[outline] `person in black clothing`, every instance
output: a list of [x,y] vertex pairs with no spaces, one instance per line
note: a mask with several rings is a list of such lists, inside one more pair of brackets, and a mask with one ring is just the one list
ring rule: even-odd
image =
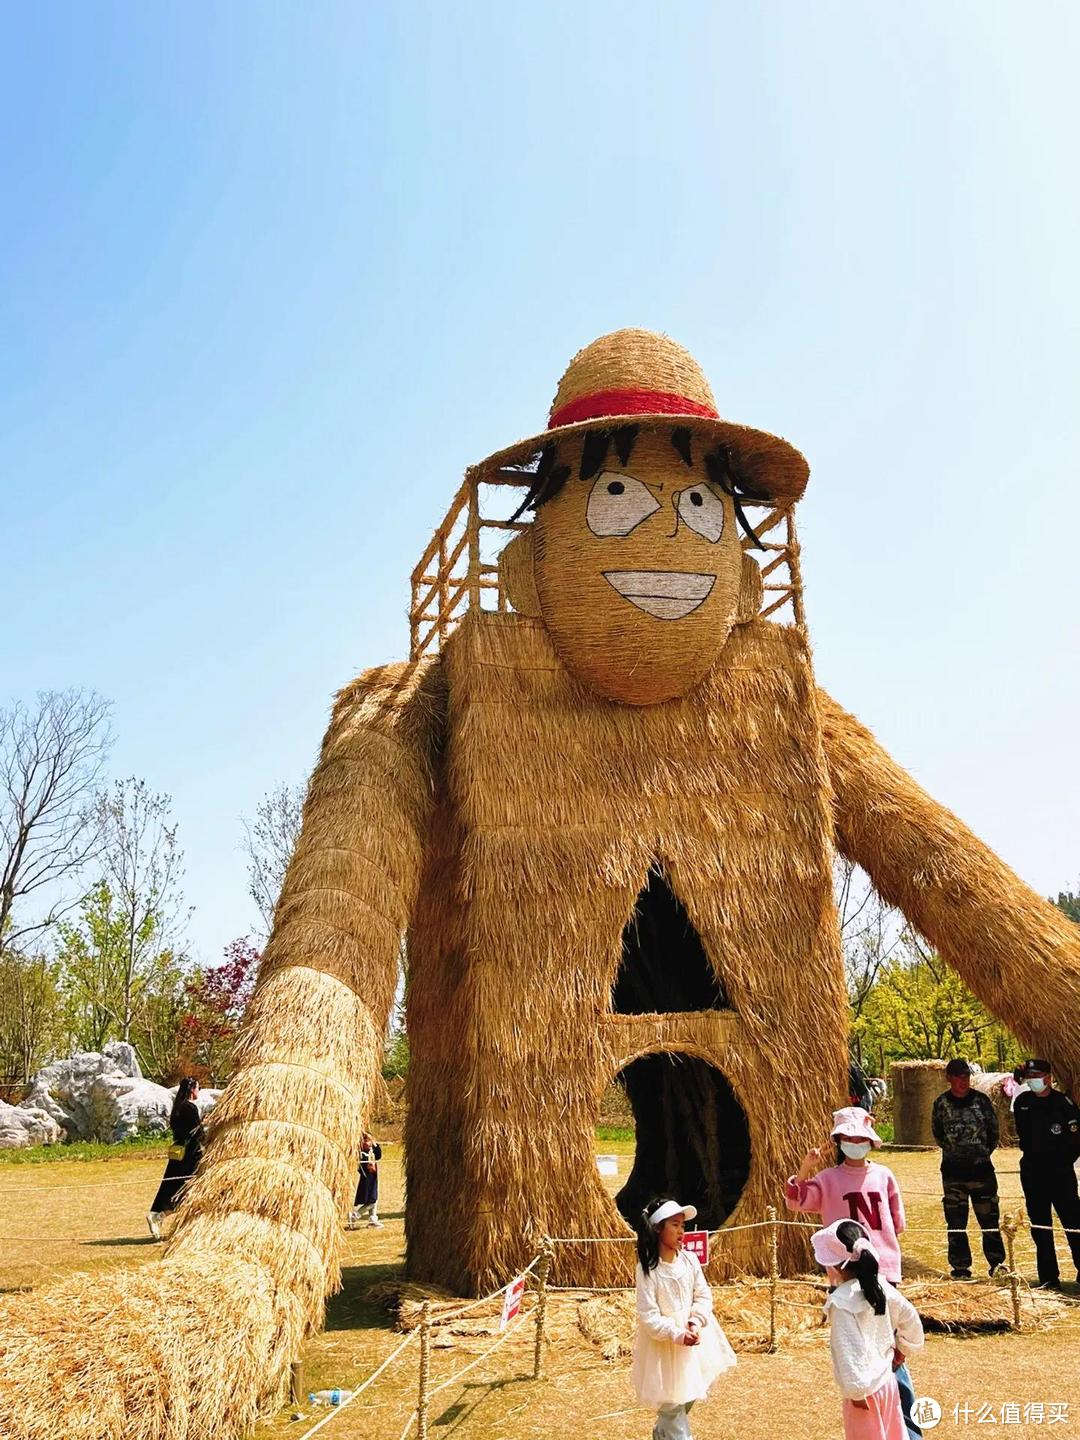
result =
[[969,1062],[959,1058],[950,1060],[945,1071],[950,1087],[934,1100],[931,1120],[933,1136],[942,1150],[941,1170],[943,1190],[943,1206],[948,1232],[948,1259],[953,1279],[970,1279],[972,1259],[967,1233],[969,1201],[981,1230],[984,1254],[991,1276],[1005,1262],[1005,1250],[999,1227],[999,1205],[997,1179],[991,1157],[1000,1137],[996,1113],[989,1097],[971,1088]]
[[1060,1289],[1059,1265],[1052,1230],[1052,1208],[1063,1226],[1080,1282],[1080,1203],[1075,1164],[1080,1155],[1080,1111],[1069,1097],[1051,1085],[1052,1070],[1048,1060],[1028,1059],[1022,1068],[1022,1077],[1030,1088],[1016,1097],[1013,1113],[1021,1150],[1020,1176],[1036,1251],[1039,1286]]
[[199,1091],[198,1081],[193,1077],[185,1077],[179,1084],[170,1115],[170,1125],[174,1143],[170,1150],[166,1168],[147,1219],[151,1235],[156,1241],[161,1239],[160,1223],[163,1215],[175,1209],[178,1193],[195,1172],[203,1153],[204,1135],[202,1119],[196,1101]]

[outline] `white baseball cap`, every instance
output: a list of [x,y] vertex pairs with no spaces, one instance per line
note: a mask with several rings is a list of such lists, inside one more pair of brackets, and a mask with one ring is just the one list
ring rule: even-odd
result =
[[649,1225],[655,1228],[674,1215],[682,1213],[688,1221],[696,1218],[698,1212],[694,1205],[682,1205],[674,1200],[669,1200],[660,1205],[648,1218]]

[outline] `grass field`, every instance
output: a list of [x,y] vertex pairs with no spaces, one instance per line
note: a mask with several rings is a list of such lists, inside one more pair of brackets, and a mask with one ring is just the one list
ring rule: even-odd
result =
[[[431,1436],[468,1440],[574,1436],[576,1440],[624,1440],[650,1434],[651,1418],[635,1406],[618,1340],[630,1334],[627,1300],[558,1295],[551,1300],[551,1337],[544,1381],[531,1382],[533,1332],[529,1316],[501,1347],[431,1399]],[[40,1285],[54,1275],[144,1263],[160,1252],[147,1233],[144,1216],[164,1164],[164,1149],[131,1147],[100,1158],[72,1159],[54,1151],[47,1164],[0,1164],[0,1289]],[[1052,1403],[1070,1407],[1055,1434],[1080,1433],[1080,1297],[1075,1286],[1037,1330],[967,1337],[932,1335],[912,1366],[918,1392],[936,1397],[945,1412],[937,1434],[950,1435],[992,1423],[978,1409],[986,1404],[1008,1433],[1025,1435],[1046,1429]],[[839,1413],[815,1301],[809,1309],[781,1306],[781,1352],[772,1356],[743,1348],[764,1319],[760,1304],[746,1327],[737,1319],[732,1337],[740,1351],[739,1366],[694,1413],[698,1440],[831,1440],[840,1434]],[[402,1340],[385,1305],[385,1293],[400,1276],[403,1257],[402,1180],[398,1145],[386,1146],[382,1178],[382,1230],[361,1229],[347,1234],[344,1290],[330,1302],[326,1330],[310,1342],[305,1357],[306,1385],[353,1387]],[[906,1272],[915,1278],[941,1272],[944,1252],[936,1156],[898,1150],[885,1156],[904,1189],[911,1230],[905,1242]],[[398,1440],[415,1399],[416,1341],[374,1386],[318,1433],[330,1440]],[[441,1385],[497,1339],[496,1307],[490,1305],[436,1331],[432,1383]],[[258,1429],[258,1440],[300,1438],[321,1413],[303,1405],[306,1418],[293,1420],[290,1409]],[[1005,1210],[1019,1207],[1018,1153],[1004,1150],[997,1159]],[[625,1177],[633,1142],[604,1136],[597,1148],[617,1155]],[[1043,1422],[1013,1423],[1007,1404],[1045,1406]],[[1018,1241],[1020,1269],[1034,1279],[1030,1239],[1023,1232]],[[1036,1298],[1024,1292],[1024,1313],[1029,1325],[1036,1322]],[[971,1409],[969,1419],[953,1419],[954,1404]],[[1061,1246],[1063,1276],[1072,1272]],[[1006,1295],[993,1297],[1007,1314]]]

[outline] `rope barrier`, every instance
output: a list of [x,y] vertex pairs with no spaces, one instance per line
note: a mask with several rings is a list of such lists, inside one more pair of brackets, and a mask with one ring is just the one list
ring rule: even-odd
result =
[[[468,1364],[438,1385],[426,1391],[425,1400],[428,1401],[461,1379],[489,1356],[521,1328],[526,1320],[531,1317],[533,1311],[523,1312],[519,1319],[512,1324],[485,1350]],[[419,1405],[410,1415],[398,1440],[405,1440],[413,1426],[418,1422],[420,1411]]]
[[326,1425],[333,1418],[355,1401],[357,1397],[370,1387],[405,1350],[415,1340],[417,1331],[409,1334],[381,1363],[340,1405],[335,1407],[299,1437],[299,1440],[308,1440]]
[[[476,1300],[465,1303],[448,1312],[440,1311],[431,1317],[431,1324],[436,1325],[441,1325],[457,1318],[461,1315],[490,1302],[503,1295],[507,1288],[505,1284],[488,1294]],[[519,1272],[515,1279],[528,1276],[536,1267],[541,1260],[543,1255],[542,1251],[536,1254],[523,1271]]]

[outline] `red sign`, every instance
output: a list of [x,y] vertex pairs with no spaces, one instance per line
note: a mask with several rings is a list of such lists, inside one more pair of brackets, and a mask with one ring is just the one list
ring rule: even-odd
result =
[[523,1293],[525,1285],[525,1275],[520,1275],[505,1288],[504,1301],[499,1327],[500,1331],[504,1330],[512,1319],[520,1312]]
[[702,1230],[685,1232],[683,1238],[683,1248],[695,1255],[703,1267],[708,1264],[709,1254],[709,1231]]

